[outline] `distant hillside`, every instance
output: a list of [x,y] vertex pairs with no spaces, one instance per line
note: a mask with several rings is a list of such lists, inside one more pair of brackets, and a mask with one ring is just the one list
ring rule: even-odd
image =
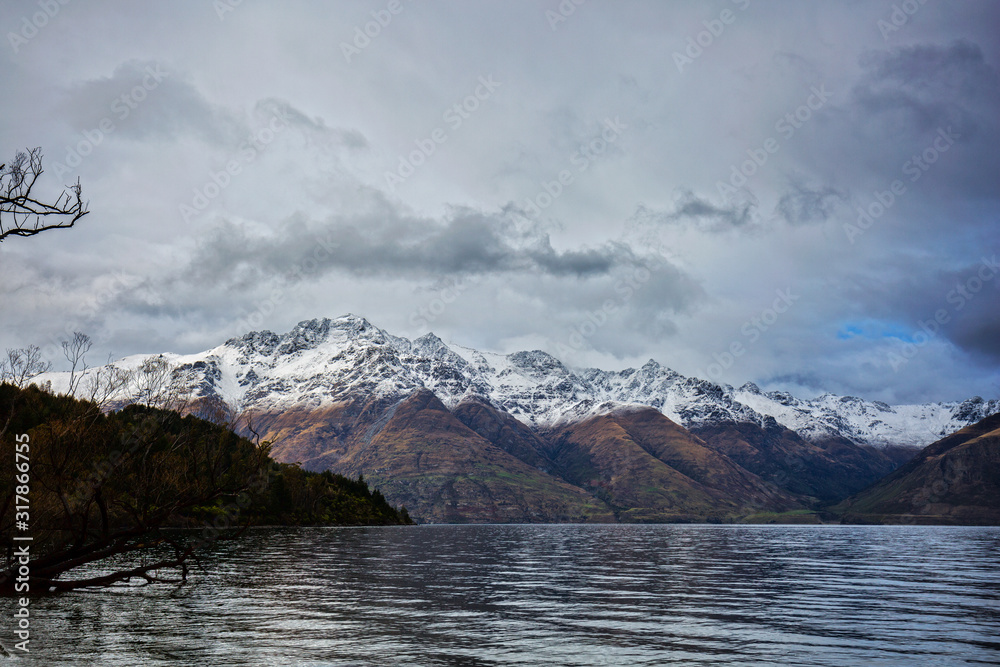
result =
[[654,409],[637,406],[537,433],[504,411],[476,398],[466,399],[451,412],[431,391],[420,389],[396,403],[386,404],[376,400],[344,404],[333,410],[300,411],[256,414],[257,427],[277,438],[272,454],[279,461],[300,461],[309,470],[331,470],[349,476],[363,475],[377,485],[391,502],[405,505],[418,520],[438,522],[488,522],[729,521],[758,512],[781,512],[810,507],[814,499],[786,491],[748,471]]
[[729,422],[702,426],[691,430],[711,447],[765,480],[773,483],[786,492],[812,498],[818,505],[836,502],[866,487],[894,470],[902,462],[892,455],[903,456],[905,461],[919,450],[906,448],[882,449],[856,444],[841,437],[832,437],[811,442],[772,420],[764,425]]
[[757,476],[710,448],[702,441],[654,409],[640,408],[591,418],[548,433],[547,452],[564,478],[590,491],[610,505],[619,521],[727,521],[756,510],[780,511],[800,507],[799,500],[767,484]]
[[356,439],[334,468],[349,474],[364,473],[392,498],[412,509],[414,516],[433,522],[550,522],[609,521],[613,518],[606,507],[583,491],[524,462],[491,443],[460,422],[432,392],[424,389],[417,391],[392,409],[387,421],[370,440]]
[[891,523],[1000,525],[1000,415],[992,415],[926,447],[918,455],[882,480],[834,507],[832,511],[841,514],[844,523]]

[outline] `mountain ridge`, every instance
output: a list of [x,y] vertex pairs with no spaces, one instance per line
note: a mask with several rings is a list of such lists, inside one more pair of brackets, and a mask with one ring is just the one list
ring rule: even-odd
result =
[[[285,334],[257,330],[231,339],[216,347],[194,355],[161,354],[187,384],[193,397],[218,399],[232,407],[259,410],[327,408],[358,394],[389,398],[405,396],[422,387],[433,391],[450,410],[468,398],[477,398],[508,413],[530,428],[550,428],[630,406],[650,406],[682,426],[697,429],[724,423],[748,423],[766,429],[777,423],[813,443],[839,437],[854,444],[879,448],[899,446],[917,449],[1000,410],[1000,401],[975,397],[959,402],[891,406],[882,402],[829,394],[812,399],[800,399],[785,392],[764,392],[749,382],[738,388],[682,375],[652,359],[641,367],[610,371],[593,368],[573,369],[542,350],[520,351],[505,355],[446,343],[431,332],[412,340],[389,334],[362,317],[350,314],[337,318],[305,319]],[[37,381],[51,381],[57,391],[67,386],[67,373],[46,373]],[[126,368],[137,368],[148,355],[134,355],[113,363]]]

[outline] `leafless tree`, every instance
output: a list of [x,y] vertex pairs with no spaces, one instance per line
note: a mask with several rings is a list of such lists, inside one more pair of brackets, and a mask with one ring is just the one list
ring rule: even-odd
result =
[[89,336],[80,332],[74,332],[72,340],[61,342],[64,355],[71,365],[68,392],[69,395],[75,395],[77,389],[79,384],[87,370],[85,356],[92,346],[92,341]]
[[88,214],[87,205],[82,199],[82,190],[79,180],[61,193],[52,205],[39,200],[32,191],[43,171],[41,148],[35,148],[25,152],[18,152],[13,160],[0,166],[0,243],[9,236],[31,236],[52,229],[73,227],[76,221]]
[[26,348],[6,349],[6,359],[0,359],[0,383],[8,382],[20,388],[26,387],[33,378],[48,371],[51,365],[50,363],[43,361],[40,348],[35,345],[30,345]]
[[113,402],[117,400],[121,401],[127,388],[133,382],[133,373],[126,369],[115,366],[109,356],[107,364],[96,368],[86,375],[84,390],[87,400],[96,405],[102,410],[111,406]]
[[182,411],[184,388],[180,378],[176,377],[170,363],[162,356],[148,356],[132,374],[133,387],[130,398],[132,402],[149,407]]

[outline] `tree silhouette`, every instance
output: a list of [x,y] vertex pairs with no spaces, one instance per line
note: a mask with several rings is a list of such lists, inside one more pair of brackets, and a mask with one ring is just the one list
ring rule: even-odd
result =
[[[0,459],[14,465],[15,444],[30,436],[30,497],[14,474],[0,475],[0,540],[12,546],[18,494],[30,498],[32,539],[29,587],[24,593],[34,595],[100,586],[136,579],[152,582],[184,582],[188,573],[188,562],[196,551],[216,541],[235,538],[246,524],[250,496],[266,489],[270,445],[254,443],[235,434],[228,425],[219,425],[164,409],[135,404],[107,414],[95,404],[65,395],[57,396],[32,386],[25,389],[0,383],[0,412],[6,412],[0,439]],[[175,533],[167,528],[183,524],[194,508],[208,506],[224,501],[232,507],[221,524],[206,525],[202,531]],[[0,596],[16,595],[17,562],[9,545],[6,557],[0,560]],[[103,562],[107,571],[74,576],[82,567]],[[179,568],[179,578],[163,574]]]
[[9,236],[32,236],[48,230],[73,227],[76,221],[88,214],[87,205],[82,199],[82,189],[78,179],[76,184],[68,186],[52,204],[41,201],[33,195],[32,190],[43,172],[41,148],[35,148],[25,152],[19,152],[11,162],[0,166],[0,243]]
[[40,348],[35,345],[30,345],[26,348],[6,349],[6,358],[0,357],[0,383],[8,382],[19,388],[24,388],[37,376],[48,371],[52,365],[43,359]]

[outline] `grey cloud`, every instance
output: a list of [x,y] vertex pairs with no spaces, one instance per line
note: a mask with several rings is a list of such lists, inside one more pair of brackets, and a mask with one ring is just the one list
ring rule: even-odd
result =
[[359,150],[369,148],[369,143],[366,137],[357,130],[329,127],[322,118],[311,118],[302,111],[292,106],[288,101],[277,98],[267,98],[257,103],[255,111],[266,118],[277,115],[291,126],[299,130],[311,141],[329,144],[333,143],[352,150]]
[[211,143],[230,145],[238,143],[249,130],[234,113],[211,104],[186,78],[184,74],[168,64],[157,61],[132,60],[119,65],[110,76],[88,80],[66,91],[62,110],[75,130],[88,131],[98,127],[106,118],[114,124],[116,136],[125,136],[136,139],[161,138],[170,139],[185,134],[192,133]]
[[546,240],[539,250],[532,253],[532,259],[547,272],[556,275],[567,275],[581,277],[590,275],[607,273],[625,258],[630,258],[634,255],[629,248],[620,244],[607,244],[599,249],[569,250],[557,253]]
[[723,232],[735,229],[747,229],[756,223],[756,205],[750,201],[723,205],[717,205],[704,198],[699,197],[689,190],[682,190],[676,198],[673,210],[666,212],[657,212],[640,205],[633,218],[657,221],[661,224],[678,224],[689,225],[708,232]]
[[887,123],[908,125],[914,133],[922,134],[935,131],[938,127],[952,125],[969,139],[994,114],[999,89],[997,71],[987,63],[980,46],[960,39],[947,46],[919,45],[884,51],[867,52],[859,62],[867,73],[853,90],[853,96],[865,115],[884,117]]
[[830,390],[829,380],[822,377],[819,373],[813,372],[778,374],[761,379],[760,383],[767,386],[789,386],[798,389],[805,389],[814,393],[820,393]]
[[444,220],[381,216],[315,223],[297,215],[273,233],[259,233],[242,224],[222,223],[199,247],[189,263],[161,280],[150,280],[116,299],[115,307],[141,320],[199,321],[207,331],[228,320],[230,327],[265,303],[297,304],[296,317],[326,314],[307,296],[332,285],[351,285],[351,291],[412,290],[417,308],[445,285],[461,284],[460,309],[433,320],[435,329],[446,321],[478,321],[490,337],[523,336],[522,319],[534,319],[533,331],[555,342],[610,300],[609,325],[588,341],[588,348],[612,355],[643,354],[650,335],[662,340],[677,333],[675,315],[693,312],[706,296],[700,283],[659,253],[620,242],[561,250],[554,248],[547,234],[535,223],[460,208]]
[[[968,354],[984,356],[994,362],[1000,358],[1000,325],[996,316],[1000,309],[1000,275],[980,261],[971,262],[957,269],[930,271],[925,269],[926,257],[903,257],[884,267],[874,270],[845,290],[848,300],[858,306],[856,314],[898,325],[915,336],[921,331],[933,333],[934,338],[951,342],[956,348]],[[940,322],[934,322],[939,312],[942,316]]]
[[312,118],[283,99],[271,97],[258,101],[253,107],[249,118],[235,110],[214,104],[188,80],[185,72],[158,61],[141,61],[133,60],[119,65],[111,76],[88,80],[66,91],[61,110],[75,130],[83,132],[92,130],[108,120],[114,124],[114,135],[143,141],[154,138],[171,140],[184,135],[194,135],[206,142],[234,150],[257,129],[266,127],[272,118],[277,117],[300,132],[308,142],[328,148],[364,149],[369,147],[367,139],[357,130],[328,127],[321,118]]
[[443,221],[398,216],[389,210],[363,216],[333,219],[321,224],[292,219],[273,235],[250,235],[243,225],[228,223],[217,228],[209,239],[200,246],[183,275],[197,281],[210,280],[243,286],[266,277],[295,275],[295,269],[305,261],[314,262],[318,274],[336,270],[363,277],[428,277],[451,275],[522,273],[581,278],[606,275],[621,266],[640,266],[644,257],[627,244],[608,242],[597,247],[556,250],[547,234],[534,222],[525,226],[508,217],[488,215],[462,208]]
[[636,266],[620,266],[605,274],[598,274],[583,280],[547,275],[514,274],[497,278],[493,285],[501,285],[509,310],[493,314],[493,297],[487,313],[476,314],[490,323],[488,328],[512,336],[523,335],[524,330],[515,323],[525,316],[535,321],[531,332],[544,335],[548,341],[546,349],[572,364],[586,363],[588,352],[620,358],[650,356],[649,340],[669,341],[680,331],[679,316],[691,316],[705,303],[706,294],[701,284],[682,270],[656,254],[641,258]]
[[781,196],[776,207],[776,212],[789,224],[796,225],[826,222],[834,213],[839,205],[847,202],[849,198],[846,194],[829,185],[813,187],[793,179],[788,190]]

